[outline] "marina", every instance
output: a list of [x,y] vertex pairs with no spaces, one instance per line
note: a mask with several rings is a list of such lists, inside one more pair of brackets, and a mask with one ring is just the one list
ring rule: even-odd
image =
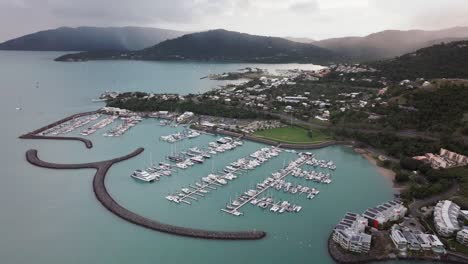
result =
[[[184,131],[160,137],[160,140],[163,141],[171,143],[173,143],[181,141],[185,139],[192,139],[200,136],[202,134],[201,133],[195,130],[191,129],[184,130]],[[166,120],[164,120],[160,122],[164,122]]]
[[100,114],[91,114],[93,115],[83,116],[79,116],[65,122],[58,124],[55,126],[49,128],[39,133],[38,135],[44,136],[48,135],[53,136],[65,134],[67,134],[93,121],[97,120],[100,116]]
[[[143,170],[139,169],[134,171],[131,175],[131,177],[147,182],[159,181],[162,176],[170,176],[179,169],[185,170],[197,164],[201,164],[213,156],[224,152],[228,150],[232,150],[243,145],[243,142],[237,139],[233,139],[229,137],[218,138],[217,142],[209,142],[207,148],[192,147],[185,151],[177,152],[173,152],[166,157],[167,162],[157,162],[155,166],[151,158],[151,165],[147,168]],[[218,143],[223,142],[225,143]]]
[[283,187],[285,192],[289,192],[292,194],[307,194],[307,198],[311,199],[320,193],[317,189],[299,185],[295,186],[283,179],[289,175],[295,173],[299,170],[302,165],[313,159],[314,155],[311,153],[299,153],[299,158],[289,163],[289,165],[277,172],[273,172],[271,177],[266,178],[263,182],[256,185],[256,189],[250,189],[230,203],[226,205],[226,208],[220,210],[222,211],[237,216],[244,215],[239,210],[247,204],[257,205],[259,207],[264,209],[269,208],[271,212],[277,212],[282,213],[286,211],[291,212],[299,212],[303,207],[293,204],[291,204],[287,201],[282,201],[274,202],[273,198],[269,196],[261,196],[271,189],[281,190]]
[[[255,259],[271,263],[284,263],[285,243],[289,243],[287,259],[288,263],[303,263],[307,260],[328,264],[334,263],[328,254],[322,238],[327,238],[332,225],[348,210],[360,211],[393,198],[391,188],[384,177],[379,176],[374,167],[348,148],[338,145],[312,151],[321,159],[334,160],[338,168],[333,174],[333,183],[322,188],[311,181],[309,185],[320,189],[321,193],[309,204],[304,195],[303,209],[297,214],[285,214],[281,216],[253,207],[243,207],[244,217],[233,217],[220,211],[229,200],[273,172],[280,169],[284,158],[292,153],[282,153],[279,157],[229,183],[226,187],[218,188],[190,206],[173,204],[164,198],[167,194],[194,183],[198,176],[207,175],[211,172],[210,160],[184,171],[187,177],[174,174],[154,184],[137,184],[128,176],[137,168],[146,168],[150,151],[154,160],[165,161],[171,145],[157,140],[160,136],[178,132],[175,128],[158,126],[159,120],[148,118],[118,139],[119,143],[101,136],[107,127],[88,137],[77,135],[92,141],[94,147],[89,149],[80,141],[14,139],[18,136],[80,112],[94,111],[101,103],[90,103],[90,98],[97,97],[98,91],[112,88],[122,92],[133,91],[134,87],[165,92],[189,93],[210,87],[210,80],[200,84],[197,78],[209,72],[228,72],[245,66],[237,64],[197,64],[156,62],[152,63],[116,61],[72,64],[64,67],[52,61],[59,53],[30,53],[19,57],[2,56],[4,86],[14,87],[12,96],[4,96],[3,110],[16,116],[7,120],[16,129],[5,129],[4,148],[13,151],[2,159],[5,171],[2,194],[5,209],[3,233],[5,237],[20,237],[33,239],[9,239],[0,250],[5,263],[45,263],[56,264],[70,262],[70,255],[76,263],[110,263],[123,262],[154,263],[155,258],[164,263],[201,262],[211,264],[226,259],[226,263],[251,262]],[[193,239],[156,233],[151,230],[138,227],[111,214],[96,200],[92,186],[94,171],[88,169],[60,171],[25,165],[24,150],[37,147],[39,157],[52,162],[86,162],[105,159],[127,154],[140,146],[146,147],[144,154],[111,167],[105,179],[105,186],[115,201],[124,207],[149,219],[172,225],[213,230],[262,230],[268,233],[263,240],[252,242],[227,242]],[[244,146],[214,157],[215,163],[222,167],[265,146],[242,138]],[[217,139],[203,133],[200,137],[187,141],[202,146]],[[17,93],[23,96],[23,112],[12,112],[17,105]],[[40,89],[25,89],[36,82],[34,75],[41,84]],[[271,190],[277,201],[285,193]],[[96,249],[96,254],[82,254]],[[284,180],[294,182],[292,175]],[[297,204],[302,202],[283,197]],[[303,179],[296,179],[298,183],[302,184]],[[41,228],[32,228],[39,223]],[[159,250],[151,249],[156,244]],[[13,203],[10,197],[17,197]],[[60,232],[67,236],[57,236]],[[74,246],[70,247],[71,238]]]
[[95,133],[96,131],[105,127],[113,123],[118,117],[113,115],[105,118],[96,123],[84,130],[79,133],[84,136],[88,136]]
[[111,129],[105,133],[103,135],[107,137],[117,137],[121,136],[131,128],[135,126],[143,120],[143,118],[137,115],[133,116],[125,117],[121,117],[122,123]]
[[213,173],[201,178],[201,181],[197,181],[194,185],[189,185],[188,188],[182,188],[181,191],[171,195],[166,196],[167,200],[177,203],[185,203],[190,205],[192,203],[188,199],[197,201],[199,199],[196,196],[204,197],[211,191],[228,184],[231,181],[236,179],[245,172],[249,170],[252,170],[273,158],[278,156],[281,151],[280,149],[273,147],[268,148],[262,148],[249,155],[249,157],[241,158],[231,163],[222,170],[219,175]]

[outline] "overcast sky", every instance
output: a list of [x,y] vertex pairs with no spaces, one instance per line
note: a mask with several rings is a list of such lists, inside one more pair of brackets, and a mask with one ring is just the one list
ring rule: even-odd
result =
[[317,39],[346,36],[361,36],[387,29],[437,29],[456,26],[468,26],[468,0],[463,0],[0,0],[0,41],[41,30],[63,26],[146,26],[191,31],[199,31],[220,28],[261,35],[307,37]]

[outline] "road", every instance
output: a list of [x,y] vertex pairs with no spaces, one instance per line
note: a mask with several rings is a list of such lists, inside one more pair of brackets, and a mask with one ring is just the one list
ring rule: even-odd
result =
[[418,217],[423,217],[422,213],[419,209],[424,206],[427,206],[436,203],[437,201],[447,199],[456,194],[456,193],[459,189],[459,185],[458,183],[454,183],[448,190],[440,194],[436,195],[423,199],[413,201],[409,206],[409,210],[412,215]]

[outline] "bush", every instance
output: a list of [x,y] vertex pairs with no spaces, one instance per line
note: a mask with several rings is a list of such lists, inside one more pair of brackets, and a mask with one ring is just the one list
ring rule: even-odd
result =
[[396,173],[395,180],[396,182],[400,183],[409,181],[410,177],[409,178],[410,174],[402,171],[400,171]]
[[412,158],[408,157],[404,157],[400,160],[400,164],[403,169],[414,171],[419,169],[424,164],[422,161],[416,160]]

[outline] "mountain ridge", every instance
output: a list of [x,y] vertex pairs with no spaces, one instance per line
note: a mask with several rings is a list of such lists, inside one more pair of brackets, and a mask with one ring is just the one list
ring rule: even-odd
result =
[[394,57],[415,51],[419,49],[443,42],[448,42],[452,40],[463,40],[468,39],[468,27],[454,27],[445,29],[429,31],[416,29],[404,31],[400,30],[386,30],[373,33],[363,37],[352,36],[339,38],[333,38],[316,41],[314,44],[320,47],[326,48],[344,56],[351,58],[356,61],[369,61]]
[[265,62],[269,63],[300,62],[313,62],[317,63],[332,60],[338,58],[334,53],[326,49],[309,44],[300,43],[287,40],[283,38],[253,35],[221,29],[216,29],[202,32],[187,34],[174,39],[164,41],[156,45],[138,51],[125,53],[116,53],[112,56],[95,53],[89,53],[69,54],[56,59],[62,61],[100,59],[125,59],[148,60],[187,60],[210,61]]
[[93,27],[83,26],[81,27],[61,27],[53,29],[44,30],[29,34],[0,43],[0,50],[23,50],[46,51],[119,51],[137,50],[148,47],[165,40],[187,34],[184,32],[157,28],[128,26],[126,27]]

